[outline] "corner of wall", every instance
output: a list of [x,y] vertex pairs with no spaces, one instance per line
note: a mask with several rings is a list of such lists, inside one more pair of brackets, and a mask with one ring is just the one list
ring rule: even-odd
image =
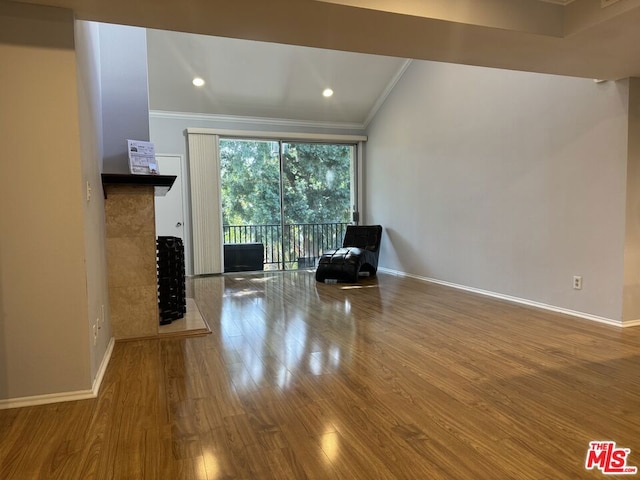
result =
[[103,144],[102,127],[102,95],[101,88],[100,39],[98,23],[76,21],[75,27],[76,39],[76,52],[80,125],[81,164],[82,170],[81,188],[84,194],[81,200],[83,207],[86,258],[85,262],[88,305],[87,318],[89,333],[87,340],[90,348],[90,382],[95,382],[105,355],[109,348],[111,333],[107,279],[105,205],[101,181]]
[[640,226],[637,219],[640,215],[640,78],[629,78],[628,83],[628,142],[626,192],[626,216],[624,254],[623,310],[622,315],[623,322],[632,321],[640,318]]

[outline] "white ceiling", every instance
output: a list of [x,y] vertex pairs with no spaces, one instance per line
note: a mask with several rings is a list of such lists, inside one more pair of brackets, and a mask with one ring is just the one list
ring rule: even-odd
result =
[[[357,128],[365,125],[408,64],[405,59],[322,49],[181,33],[149,29],[147,33],[149,77],[149,98],[151,110],[251,117],[259,117],[350,124]],[[207,82],[200,88],[193,86],[192,81],[197,75]],[[328,87],[335,91],[332,98],[322,97],[322,91]]]

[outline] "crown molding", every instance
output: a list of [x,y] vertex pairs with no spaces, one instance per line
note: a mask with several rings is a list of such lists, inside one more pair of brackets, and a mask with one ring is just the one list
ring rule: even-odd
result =
[[149,114],[149,118],[168,119],[195,120],[201,121],[251,125],[270,126],[293,128],[325,129],[336,130],[365,130],[365,125],[361,123],[334,122],[330,122],[307,120],[283,119],[264,117],[250,117],[227,115],[195,113],[154,110],[150,110]]
[[407,69],[412,62],[412,59],[407,59],[403,64],[398,71],[390,81],[372,108],[364,123],[364,128],[368,128],[369,125],[379,110],[404,74]]

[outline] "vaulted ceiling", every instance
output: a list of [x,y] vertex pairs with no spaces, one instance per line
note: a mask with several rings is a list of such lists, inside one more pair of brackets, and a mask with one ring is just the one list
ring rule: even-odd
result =
[[[313,48],[148,29],[147,34],[149,76],[149,102],[152,110],[234,116],[272,118],[335,124],[345,124],[357,129],[366,125],[408,64],[407,60],[397,58]],[[202,87],[195,87],[191,82],[196,76],[206,81]],[[326,99],[321,92],[330,87],[335,94]]]

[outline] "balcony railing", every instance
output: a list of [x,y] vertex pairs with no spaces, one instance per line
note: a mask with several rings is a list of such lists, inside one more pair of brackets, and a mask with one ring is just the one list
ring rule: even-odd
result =
[[264,265],[266,270],[284,269],[314,268],[323,250],[341,247],[346,229],[347,223],[324,223],[320,224],[285,224],[283,232],[281,225],[276,224],[266,225],[223,225],[224,244],[260,243],[264,244]]

